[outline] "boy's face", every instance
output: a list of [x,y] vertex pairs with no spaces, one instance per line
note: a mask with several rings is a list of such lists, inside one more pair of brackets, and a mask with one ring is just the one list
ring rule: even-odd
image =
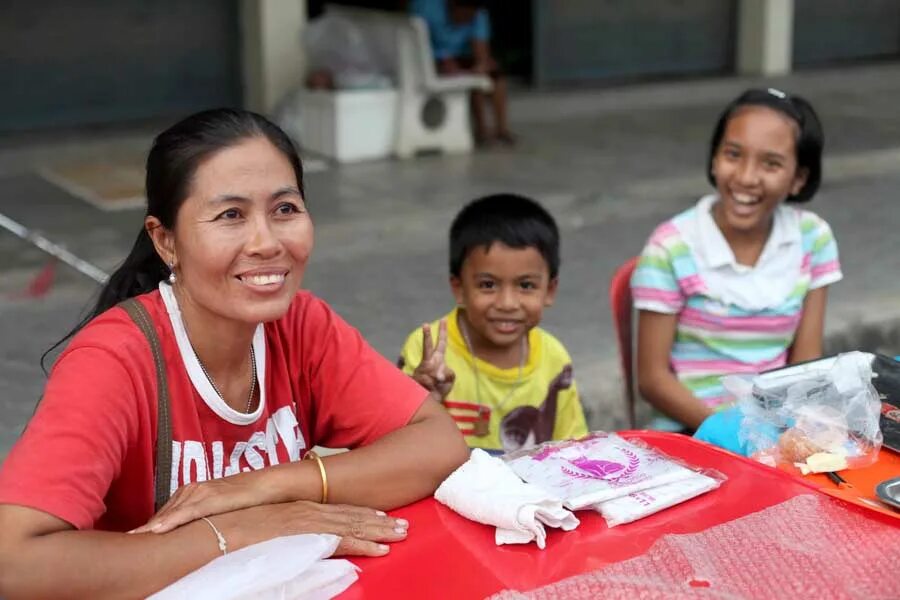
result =
[[544,308],[553,304],[558,280],[550,278],[548,265],[539,251],[535,247],[513,248],[496,241],[489,248],[482,246],[472,249],[463,262],[460,277],[451,276],[450,282],[457,304],[464,307],[466,320],[470,326],[468,333],[474,346],[486,349],[500,349],[517,348],[521,338],[540,322]]

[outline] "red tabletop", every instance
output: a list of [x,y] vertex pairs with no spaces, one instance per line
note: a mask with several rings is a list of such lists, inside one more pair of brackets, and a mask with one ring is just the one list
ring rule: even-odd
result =
[[408,539],[393,546],[387,557],[353,559],[362,570],[358,581],[339,597],[343,600],[378,598],[482,598],[505,589],[529,590],[577,574],[595,570],[605,565],[642,554],[661,536],[671,533],[693,533],[769,507],[801,494],[814,492],[814,487],[793,476],[683,435],[651,431],[621,432],[622,437],[642,440],[666,453],[702,468],[714,468],[729,478],[720,488],[682,504],[638,521],[609,529],[599,515],[590,510],[578,511],[581,526],[569,533],[550,529],[545,551],[539,550],[535,544],[495,546],[494,528],[467,520],[430,498],[395,511],[393,515],[410,520]]

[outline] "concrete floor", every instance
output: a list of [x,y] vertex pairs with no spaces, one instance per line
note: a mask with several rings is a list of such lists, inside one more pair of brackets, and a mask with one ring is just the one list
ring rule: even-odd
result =
[[[409,161],[383,161],[351,166],[333,166],[307,174],[307,196],[316,223],[317,246],[304,285],[326,299],[380,351],[393,359],[410,329],[447,311],[451,304],[446,274],[447,229],[455,212],[470,199],[491,192],[518,192],[540,199],[558,219],[563,235],[563,261],[558,302],[546,315],[545,325],[569,347],[592,427],[600,429],[621,428],[625,423],[606,285],[616,266],[639,251],[652,228],[708,191],[703,166],[713,123],[724,104],[747,86],[770,85],[807,96],[821,113],[827,137],[824,185],[810,207],[829,221],[836,232],[846,279],[830,293],[827,332],[852,347],[856,330],[870,332],[900,321],[900,214],[893,200],[900,185],[900,63],[885,64],[811,72],[765,81],[734,78],[637,85],[603,90],[519,93],[511,103],[512,122],[522,141],[514,149],[492,149],[461,157],[428,156]],[[144,155],[154,130],[144,128],[127,131],[82,132],[24,137],[0,143],[0,212],[60,243],[79,256],[109,271],[126,254],[141,224],[141,211],[102,212],[41,178],[40,168],[67,160]],[[64,267],[50,293],[36,300],[18,295],[47,259],[41,251],[0,229],[0,459],[8,451],[31,412],[45,381],[38,364],[41,353],[72,326],[96,289],[88,279]]]

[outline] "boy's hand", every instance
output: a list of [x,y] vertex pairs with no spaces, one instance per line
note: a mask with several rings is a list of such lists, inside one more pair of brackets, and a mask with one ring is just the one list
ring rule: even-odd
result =
[[423,324],[422,328],[423,340],[423,353],[421,361],[412,374],[413,379],[430,391],[437,391],[444,400],[452,389],[456,374],[445,364],[445,357],[447,342],[447,325],[446,320],[441,320],[439,326],[437,345],[433,343],[429,324]]

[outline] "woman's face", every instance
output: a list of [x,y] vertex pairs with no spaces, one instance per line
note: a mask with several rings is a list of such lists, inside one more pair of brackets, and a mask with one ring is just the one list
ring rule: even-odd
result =
[[799,193],[806,181],[806,170],[798,168],[796,156],[797,124],[784,114],[763,106],[749,106],[739,109],[729,120],[712,163],[712,169],[720,199],[716,206],[714,214],[719,225],[737,231],[752,231],[767,232],[775,209],[788,195]]
[[306,265],[313,247],[313,226],[304,204],[295,174],[288,159],[264,137],[248,139],[215,154],[200,164],[195,173],[186,199],[179,211],[170,244],[174,252],[177,291],[186,301],[220,317],[251,324],[274,320],[284,315],[301,284]]

